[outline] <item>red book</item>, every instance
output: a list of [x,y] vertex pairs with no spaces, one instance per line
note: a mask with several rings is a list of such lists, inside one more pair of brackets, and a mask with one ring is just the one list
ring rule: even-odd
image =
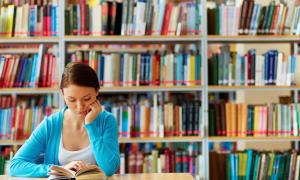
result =
[[80,6],[80,16],[81,14],[80,21],[80,35],[85,35],[86,29],[86,23],[87,19],[86,14],[86,7],[85,3],[82,3],[81,1]]
[[172,3],[168,2],[166,6],[164,17],[164,19],[162,29],[161,35],[167,35],[168,33],[168,29],[170,21],[171,12],[172,12],[173,5]]
[[48,9],[46,5],[43,9],[43,36],[47,36],[48,34],[47,29],[48,31],[48,26],[47,28],[48,25],[47,20],[48,14],[48,10],[46,9]]
[[51,29],[51,25],[52,13],[51,8],[52,10],[52,5],[47,5],[47,9],[46,7],[47,11],[46,21],[47,27],[46,25],[47,36],[51,36],[52,34]]
[[47,83],[46,80],[47,82],[47,72],[48,68],[49,54],[45,54],[43,59],[42,68],[41,76],[41,80],[40,83],[41,81],[40,87],[46,87]]
[[5,77],[7,73],[8,66],[9,62],[8,59],[5,58],[5,60],[3,68],[2,75],[0,77],[0,87],[5,87],[4,84],[5,84],[4,80],[5,82]]
[[136,168],[137,170],[136,165],[136,154],[132,152],[131,152],[128,157],[128,173],[136,173]]
[[143,173],[143,168],[144,156],[142,152],[137,152],[136,155],[136,173]]

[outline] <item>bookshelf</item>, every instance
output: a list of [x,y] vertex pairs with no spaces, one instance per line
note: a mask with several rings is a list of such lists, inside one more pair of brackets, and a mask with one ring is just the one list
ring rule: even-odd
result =
[[[202,61],[201,62],[202,69],[201,80],[201,85],[183,86],[150,86],[128,87],[101,87],[100,93],[107,94],[126,94],[157,93],[161,94],[165,93],[188,92],[192,92],[200,95],[202,108],[201,114],[203,137],[199,136],[145,137],[139,137],[129,138],[119,137],[120,144],[133,143],[162,142],[170,143],[196,142],[201,143],[201,151],[204,158],[205,178],[209,179],[209,149],[209,143],[216,142],[294,142],[296,145],[300,140],[299,136],[279,136],[274,137],[270,136],[264,137],[221,137],[208,135],[209,127],[209,102],[208,95],[211,93],[220,93],[225,92],[234,93],[238,91],[291,91],[295,92],[294,100],[298,99],[298,92],[300,89],[300,85],[290,86],[230,86],[208,85],[208,47],[210,44],[231,43],[260,43],[264,44],[273,43],[287,43],[293,46],[300,41],[300,36],[294,35],[208,35],[207,28],[208,19],[207,18],[206,0],[201,0],[201,9],[202,13],[201,20],[201,34],[197,35],[192,35],[172,36],[168,35],[158,36],[146,36],[128,35],[124,36],[110,35],[97,36],[77,35],[65,35],[65,18],[59,18],[59,35],[56,37],[22,37],[0,38],[0,44],[54,44],[58,45],[57,55],[59,60],[58,69],[60,77],[65,66],[68,51],[72,52],[79,49],[69,49],[70,45],[75,44],[139,44],[143,45],[154,44],[162,44],[166,45],[175,44],[195,44],[200,52]],[[0,95],[15,94],[60,94],[59,88],[1,88]],[[66,1],[59,1],[58,11],[60,17],[64,17],[65,13]],[[22,145],[25,141],[18,141],[0,140],[0,145]],[[134,52],[136,48],[112,50],[108,48],[100,51],[104,52],[112,52],[116,53],[125,51]],[[59,103],[60,108],[64,106],[63,98],[60,96]],[[147,51],[147,48],[141,48],[140,51]],[[29,49],[27,53],[37,51]],[[14,50],[7,50],[8,53]]]

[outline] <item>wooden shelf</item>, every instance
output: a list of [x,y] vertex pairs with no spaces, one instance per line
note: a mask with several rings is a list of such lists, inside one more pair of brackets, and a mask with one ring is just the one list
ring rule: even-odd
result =
[[185,36],[66,36],[63,38],[65,42],[70,43],[121,43],[133,43],[131,42],[139,43],[164,42],[164,43],[168,42],[185,43],[190,43],[201,42],[201,36],[199,35],[187,35]]
[[204,138],[199,136],[181,136],[179,137],[147,137],[125,138],[119,138],[119,143],[139,143],[156,142],[200,142],[204,140]]
[[6,146],[4,145],[9,146],[16,145],[20,145],[24,144],[25,140],[0,140],[0,146]]
[[0,37],[0,43],[6,43],[4,44],[11,43],[27,43],[25,44],[30,43],[57,43],[59,42],[59,38],[57,37]]
[[208,86],[208,91],[211,92],[225,92],[230,91],[245,90],[249,91],[260,90],[264,90],[268,91],[273,90],[271,91],[276,90],[280,91],[283,90],[299,90],[300,88],[300,86],[277,86],[274,85],[270,86]]
[[132,87],[110,87],[112,88],[106,87],[101,87],[100,90],[101,93],[109,93],[124,92],[128,93],[129,92],[135,93],[136,92],[157,92],[170,91],[174,92],[179,91],[181,92],[186,91],[202,91],[203,86],[137,86],[139,87],[136,86]]
[[[148,137],[124,138],[119,138],[119,143],[136,143],[153,142],[201,142],[203,141],[203,137],[197,136],[184,136],[182,137]],[[20,145],[24,144],[25,140],[0,140],[0,145]]]
[[0,94],[41,94],[54,93],[58,93],[59,91],[59,89],[57,88],[0,88]]
[[300,141],[300,136],[276,136],[258,137],[254,136],[240,137],[219,137],[215,136],[217,137],[208,137],[208,141],[211,142],[239,142],[243,141],[248,142],[263,142],[268,141],[273,142],[280,141],[278,142],[287,141]]
[[299,42],[300,40],[300,36],[290,35],[243,35],[231,36],[213,35],[208,35],[207,39],[208,43],[218,43],[229,42],[236,43],[234,42],[249,43],[254,43],[258,42],[261,43],[280,42],[290,43],[293,42]]

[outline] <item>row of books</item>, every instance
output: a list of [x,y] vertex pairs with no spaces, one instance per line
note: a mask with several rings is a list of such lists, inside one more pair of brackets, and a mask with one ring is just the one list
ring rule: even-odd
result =
[[0,88],[21,87],[52,87],[56,85],[58,80],[57,76],[58,76],[57,64],[59,63],[55,56],[50,53],[46,53],[42,56],[39,52],[35,54],[19,55],[0,55]]
[[5,104],[4,107],[0,109],[0,119],[2,119],[1,123],[0,134],[0,139],[7,139],[20,140],[27,139],[33,131],[44,118],[44,117],[49,115],[58,110],[54,106],[55,102],[53,101],[53,97],[50,95],[43,96],[39,96],[19,97],[17,99],[10,96],[0,96],[0,105]]
[[248,136],[298,136],[300,132],[300,125],[299,112],[300,104],[275,104],[275,103],[264,105],[251,105],[244,103],[231,103],[222,101],[209,104],[209,136],[237,136],[241,137]]
[[277,50],[270,50],[262,55],[258,55],[255,49],[251,49],[244,55],[239,54],[236,52],[230,50],[229,46],[220,46],[220,52],[215,53],[209,58],[208,62],[209,84],[212,85],[253,85],[257,86],[272,85],[283,85],[288,86],[292,85],[299,84],[300,78],[300,57],[297,55],[291,55],[289,56],[284,53]]
[[102,35],[188,35],[200,34],[201,30],[201,5],[199,0],[195,2],[182,2],[177,4],[163,0],[148,1],[142,0],[105,1],[98,2],[96,1],[87,3],[86,0],[81,0],[79,4],[69,4],[65,11],[65,18],[66,22],[65,27],[67,35],[93,35],[97,36]]
[[189,173],[193,175],[195,179],[204,179],[204,156],[200,153],[198,144],[183,145],[187,147],[185,147],[174,145],[175,146],[159,145],[141,145],[145,148],[136,148],[136,145],[134,144],[124,152],[121,146],[121,155],[120,174],[131,173]]
[[160,86],[158,85],[175,86],[183,86],[200,85],[201,81],[201,54],[191,53],[158,53],[160,52],[152,53],[151,52],[145,53],[109,53],[107,54],[95,51],[76,51],[75,53],[71,53],[69,59],[73,62],[81,62],[89,64],[97,73],[99,78],[100,84],[105,87],[122,86],[146,86],[153,85]]
[[210,179],[214,180],[223,179],[262,179],[281,179],[298,180],[300,177],[300,157],[299,153],[295,150],[288,151],[282,152],[261,152],[253,150],[240,151],[229,153],[218,153],[214,151],[209,153],[210,163]]
[[218,5],[214,8],[209,8],[207,12],[209,21],[208,22],[208,34],[229,35],[242,35],[247,34],[251,35],[262,34],[283,34],[300,35],[300,29],[299,16],[300,11],[298,2],[295,0],[289,0],[284,3],[277,1],[271,1],[269,5],[265,6],[255,2],[254,0],[244,0],[242,6],[238,7],[233,5],[223,5],[225,4]]
[[39,6],[40,5],[26,3],[18,6],[12,4],[5,6],[0,6],[0,15],[1,19],[0,24],[0,36],[9,37],[17,37],[40,36],[58,36],[58,31],[59,29],[58,24],[59,13],[57,1],[54,1],[50,4]]
[[157,94],[153,94],[153,97],[141,97],[136,101],[129,102],[131,101],[129,99],[120,101],[108,102],[104,99],[101,101],[105,108],[109,111],[113,113],[116,118],[118,122],[119,132],[119,137],[154,137],[177,136],[203,136],[202,127],[201,128],[202,122],[201,103],[200,101],[185,99],[179,102],[173,101],[159,102],[161,101]]
[[1,6],[10,5],[20,6],[24,4],[35,5],[42,6],[53,3],[57,4],[56,0],[0,0],[0,4]]

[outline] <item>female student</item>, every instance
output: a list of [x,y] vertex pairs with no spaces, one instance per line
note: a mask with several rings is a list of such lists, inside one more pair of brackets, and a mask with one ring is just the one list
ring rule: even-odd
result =
[[[58,112],[44,119],[41,123],[33,132],[28,140],[21,147],[11,161],[9,171],[11,176],[34,177],[46,177],[51,170],[51,165],[59,165],[75,171],[88,164],[94,164],[98,165],[105,175],[110,176],[116,172],[119,166],[120,162],[118,139],[118,130],[116,120],[112,114],[101,109],[100,103],[97,99],[99,88],[100,88],[97,75],[93,69],[87,65],[80,63],[69,63],[66,67],[63,73],[60,88],[63,95],[66,106]],[[41,154],[44,154],[44,159],[42,163],[37,162]]]

